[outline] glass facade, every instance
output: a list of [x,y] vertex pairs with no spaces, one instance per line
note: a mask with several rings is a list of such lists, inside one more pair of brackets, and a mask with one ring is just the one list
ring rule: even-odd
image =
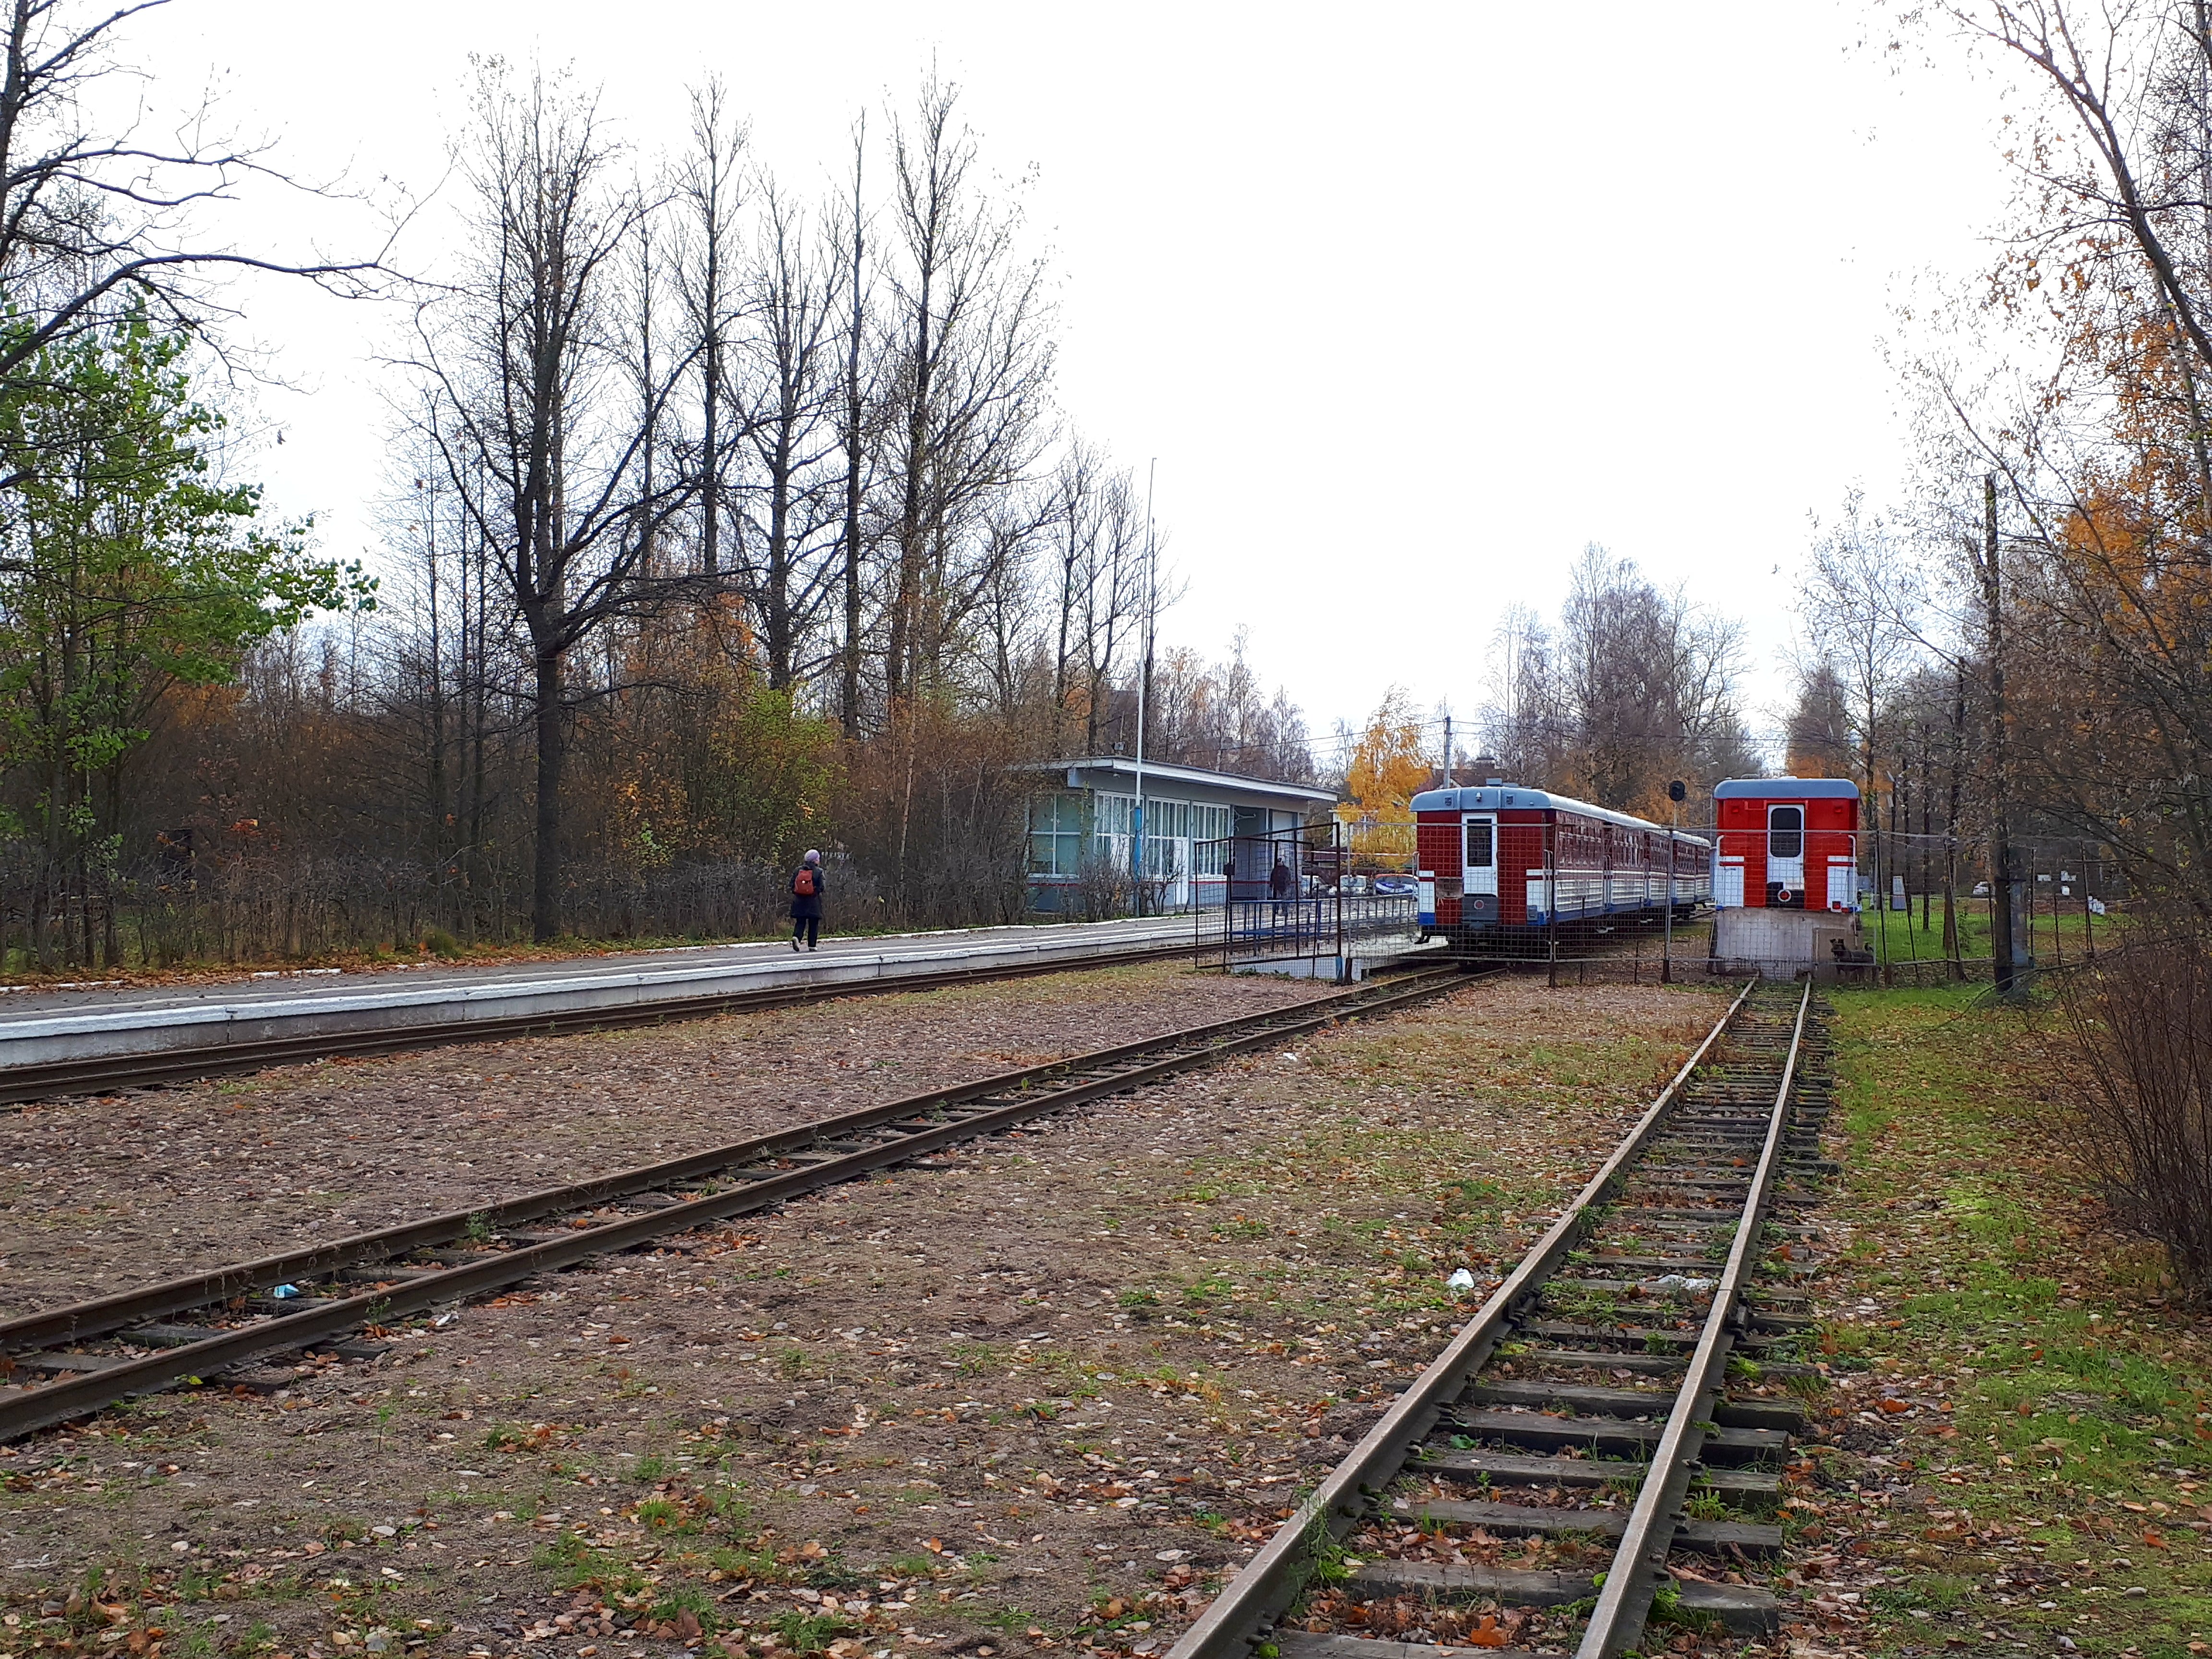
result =
[[1194,873],[1216,877],[1223,874],[1228,851],[1228,840],[1233,833],[1234,810],[1231,807],[1194,803],[1190,809],[1193,817],[1194,861]]
[[[1053,787],[1030,797],[1027,811],[1027,859],[1030,902],[1039,910],[1070,913],[1079,908],[1138,906],[1131,878],[1137,803],[1135,793],[1079,787]],[[1279,820],[1292,821],[1297,814],[1272,802],[1257,807],[1146,793],[1144,803],[1143,908],[1170,910],[1223,904],[1227,895],[1229,862],[1237,856],[1235,836],[1267,833]],[[1166,789],[1218,790],[1236,801],[1243,796],[1230,779],[1218,787],[1200,780],[1158,779]],[[1133,781],[1125,769],[1115,781],[1125,787]]]
[[[1030,871],[1033,875],[1079,876],[1086,854],[1102,863],[1126,869],[1131,853],[1135,802],[1134,795],[1063,792],[1032,798],[1030,808]],[[1148,796],[1145,826],[1146,874],[1170,882],[1188,874],[1220,876],[1235,823],[1232,806]]]
[[1084,796],[1071,791],[1032,798],[1030,809],[1030,869],[1032,873],[1074,877],[1079,872],[1084,850],[1085,801]]

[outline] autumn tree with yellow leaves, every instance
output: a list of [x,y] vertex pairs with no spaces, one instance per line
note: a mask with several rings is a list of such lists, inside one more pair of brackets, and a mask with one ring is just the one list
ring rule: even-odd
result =
[[1370,865],[1401,863],[1412,858],[1414,847],[1411,798],[1429,782],[1431,769],[1422,746],[1422,722],[1404,690],[1393,685],[1376,709],[1352,750],[1346,775],[1347,802],[1339,805],[1336,815],[1346,825],[1355,860]]

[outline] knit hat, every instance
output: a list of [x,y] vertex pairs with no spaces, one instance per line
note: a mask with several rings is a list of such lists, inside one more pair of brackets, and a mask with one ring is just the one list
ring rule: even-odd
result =
[[822,860],[822,855],[817,849],[809,849],[805,854],[804,862],[809,865],[818,865]]

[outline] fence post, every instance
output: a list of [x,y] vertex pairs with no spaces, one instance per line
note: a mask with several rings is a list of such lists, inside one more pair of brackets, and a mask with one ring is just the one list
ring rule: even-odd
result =
[[2082,849],[2082,874],[2085,945],[2087,959],[2094,963],[2096,959],[2093,918],[2091,868],[2084,846]]
[[1550,988],[1557,988],[1559,895],[1557,887],[1556,824],[1555,820],[1546,826],[1546,887],[1547,965],[1547,982]]

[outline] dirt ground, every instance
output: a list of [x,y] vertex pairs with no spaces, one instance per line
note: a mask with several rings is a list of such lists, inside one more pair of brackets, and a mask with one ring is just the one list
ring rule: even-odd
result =
[[[421,1334],[381,1364],[304,1366],[282,1394],[171,1395],[0,1452],[0,1659],[57,1651],[185,1654],[598,1656],[698,1650],[766,1655],[955,1652],[982,1658],[1077,1645],[1146,1656],[1161,1650],[1424,1361],[1601,1157],[1723,1006],[1711,992],[1500,981],[1214,1069],[810,1199],[680,1251],[629,1255],[555,1276]],[[678,1068],[654,1043],[707,1042],[693,1030],[597,1042],[624,1045],[634,1103]],[[1035,985],[994,988],[1008,1048],[1040,1040]],[[437,1131],[452,1097],[419,1099],[415,1126]],[[544,1073],[514,1072],[504,1096],[520,1108]],[[1259,994],[1180,978],[1181,998]],[[240,1206],[217,1196],[201,1224],[214,1236]],[[1461,1265],[1479,1280],[1463,1302],[1443,1282]],[[434,1078],[454,1070],[450,1054],[412,1061]]]
[[881,995],[646,1029],[447,1048],[393,1057],[331,1060],[209,1085],[49,1104],[0,1115],[0,1318],[105,1293],[184,1270],[471,1206],[496,1196],[648,1162],[961,1080],[1304,999],[1333,988],[1270,976],[1200,975],[1172,964],[1147,964],[923,993]]

